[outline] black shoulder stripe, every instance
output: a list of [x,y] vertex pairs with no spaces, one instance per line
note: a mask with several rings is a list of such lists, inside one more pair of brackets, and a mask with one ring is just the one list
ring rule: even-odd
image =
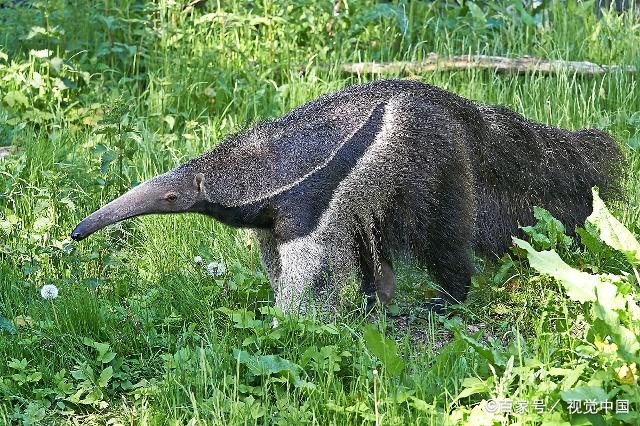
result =
[[332,160],[323,167],[315,171],[297,185],[275,197],[273,201],[276,217],[275,232],[286,241],[310,234],[317,226],[321,217],[328,207],[339,184],[347,178],[367,150],[371,146],[382,129],[385,105],[381,103],[374,108],[369,118],[336,153]]

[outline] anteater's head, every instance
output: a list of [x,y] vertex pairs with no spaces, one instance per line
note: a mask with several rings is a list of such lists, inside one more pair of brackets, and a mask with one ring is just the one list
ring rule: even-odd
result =
[[185,168],[179,168],[153,178],[139,185],[88,216],[77,225],[70,236],[75,240],[81,240],[108,225],[113,224],[132,217],[149,214],[193,212],[201,211],[203,204],[207,204],[207,196],[205,188],[205,176],[201,173],[195,173]]

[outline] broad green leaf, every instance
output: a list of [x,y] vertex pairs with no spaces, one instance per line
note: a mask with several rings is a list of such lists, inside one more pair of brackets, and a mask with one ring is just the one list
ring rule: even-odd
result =
[[557,234],[561,234],[565,232],[565,227],[560,220],[557,219],[547,210],[538,206],[534,206],[533,210],[535,218],[550,232]]
[[[616,275],[599,275],[601,281],[596,290],[597,297],[599,305],[608,310],[624,310],[626,306],[626,299],[618,293],[618,287],[612,283],[620,280]],[[611,281],[607,280],[608,277]]]
[[476,339],[468,335],[460,330],[456,331],[454,330],[456,337],[464,341],[477,352],[480,356],[486,360],[491,364],[495,366],[503,367],[507,364],[501,353],[492,348],[488,347],[480,342]]
[[107,352],[98,356],[97,360],[104,364],[111,362],[115,357],[116,355],[116,353],[112,351],[107,351]]
[[23,424],[28,425],[38,424],[42,424],[41,422],[46,416],[46,412],[45,408],[40,401],[31,401],[28,405],[24,412],[23,417]]
[[607,331],[602,335],[611,334],[625,358],[631,358],[640,348],[640,344],[636,336],[629,330],[620,324],[618,310],[624,310],[626,300],[617,294],[617,287],[611,282],[617,279],[615,276],[593,275],[583,272],[569,266],[559,257],[555,251],[536,252],[527,242],[514,238],[515,244],[527,251],[530,265],[539,272],[551,276],[563,285],[569,297],[579,302],[596,302],[592,307],[594,316],[602,321],[600,328]]
[[576,232],[580,237],[581,242],[587,249],[590,253],[595,254],[599,254],[605,249],[606,245],[602,242],[598,236],[598,232],[592,224],[588,222],[585,224],[585,228],[576,227]]
[[411,402],[408,404],[410,405],[417,410],[420,411],[427,413],[433,413],[437,411],[437,407],[432,404],[430,404],[423,400],[413,396],[410,396],[409,398]]
[[[569,424],[572,426],[607,426],[612,423],[609,423],[603,418],[601,414],[590,414],[581,413],[577,414],[572,414],[571,419],[571,423],[561,421],[553,423],[548,423],[545,418],[545,426],[560,426],[564,425],[568,426]],[[580,409],[582,410],[586,410],[586,406]],[[556,414],[561,414],[559,413],[553,413]]]
[[530,266],[539,272],[550,276],[555,279],[563,285],[567,294],[571,299],[582,303],[587,302],[592,302],[596,300],[596,294],[595,290],[602,282],[601,276],[593,275],[578,270],[566,264],[554,250],[550,250],[538,252],[527,242],[514,237],[513,240],[516,245],[526,251]]
[[631,264],[636,265],[640,265],[640,244],[633,234],[609,212],[606,206],[599,196],[597,190],[593,189],[593,212],[586,220],[596,226],[600,233],[600,238],[609,246],[623,253]]
[[473,377],[463,379],[462,385],[464,388],[458,395],[455,399],[455,401],[475,394],[489,392],[490,388],[484,381],[479,378]]
[[20,360],[13,358],[9,361],[8,366],[11,368],[20,371],[22,371],[26,369],[28,365],[28,362],[25,357]]
[[606,401],[609,399],[606,391],[599,387],[591,387],[585,386],[567,390],[560,391],[561,397],[564,401],[586,401],[590,400],[601,401]]
[[553,368],[553,367],[549,369],[549,375],[564,376],[564,378],[561,382],[561,387],[566,390],[572,388],[578,380],[588,365],[584,363],[569,369],[563,368]]
[[71,376],[77,380],[82,380],[86,381],[93,382],[94,378],[94,374],[93,369],[89,366],[85,365],[81,365],[75,370],[71,371]]
[[483,25],[485,25],[487,18],[486,14],[485,13],[482,9],[481,7],[480,7],[472,1],[468,1],[466,4],[469,9],[469,11],[473,18],[477,21]]
[[4,317],[4,316],[0,315],[0,331],[4,330],[11,334],[16,334],[17,332],[16,328],[15,327],[11,321]]
[[266,355],[260,356],[250,355],[248,352],[234,349],[234,356],[240,363],[245,365],[254,376],[269,376],[279,374],[292,379],[293,384],[299,388],[313,389],[316,386],[299,378],[302,369],[299,365],[281,357],[274,355]]
[[106,151],[101,157],[101,164],[100,169],[103,174],[107,173],[109,165],[114,161],[117,159],[117,154],[113,151],[109,150],[111,151]]
[[336,404],[332,401],[330,401],[325,404],[324,405],[325,408],[331,411],[337,412],[340,413],[345,413],[345,407]]
[[626,140],[626,143],[628,147],[635,151],[636,151],[640,150],[640,132],[636,131],[636,132],[633,136]]
[[28,98],[22,93],[18,91],[9,91],[4,97],[4,101],[10,106],[8,107],[13,107],[17,104],[27,107],[29,104]]
[[445,328],[453,332],[457,339],[465,342],[471,347],[483,358],[489,362],[493,366],[503,367],[506,365],[506,361],[500,351],[485,345],[481,342],[477,340],[479,333],[473,336],[469,336],[466,332],[459,318],[455,318],[453,319],[444,319],[444,324]]
[[37,382],[41,380],[42,378],[42,373],[38,371],[35,371],[26,376],[26,381],[29,382]]
[[401,374],[405,367],[404,361],[397,353],[397,346],[395,341],[384,338],[380,332],[375,329],[372,325],[366,325],[363,335],[367,349],[375,355],[383,364],[388,375],[395,378]]
[[620,325],[614,328],[614,340],[618,343],[619,351],[622,351],[626,359],[631,360],[636,359],[636,355],[639,350],[640,352],[640,343],[638,340],[638,336],[626,327]]
[[539,250],[545,250],[555,248],[558,244],[562,247],[569,247],[572,243],[572,239],[565,235],[565,226],[547,210],[538,206],[534,206],[533,210],[537,223],[533,226],[526,226],[521,228],[532,242],[535,248]]
[[85,389],[80,388],[82,389],[79,389],[73,394],[68,397],[67,400],[75,404],[79,404],[83,394],[84,394],[85,390]]
[[103,397],[103,391],[98,388],[94,388],[88,393],[87,393],[83,399],[79,401],[81,404],[85,404],[92,405],[97,403],[101,401]]
[[610,336],[617,347],[617,352],[622,358],[632,362],[636,359],[636,354],[640,349],[640,343],[637,336],[629,329],[620,323],[620,318],[617,312],[613,311],[609,311],[600,304],[593,305],[592,312],[594,318],[592,321],[591,328],[593,332],[602,338]]
[[93,346],[98,352],[100,356],[102,356],[108,352],[110,348],[110,343],[93,342]]
[[101,387],[106,387],[109,381],[112,377],[113,375],[113,368],[112,366],[108,366],[108,367],[102,370],[98,379],[98,386]]
[[88,278],[84,280],[83,279],[83,284],[92,289],[95,289],[104,283],[104,279],[100,278],[98,278],[92,277],[94,278]]
[[251,329],[262,328],[264,324],[263,321],[254,319],[255,317],[255,312],[244,309],[231,310],[230,308],[222,307],[217,309],[226,315],[235,323],[233,328],[244,329]]
[[356,414],[362,416],[364,420],[369,421],[375,420],[375,416],[372,412],[372,410],[365,402],[359,401],[352,405],[344,407],[336,404],[332,401],[330,401],[324,405],[328,410],[343,414]]

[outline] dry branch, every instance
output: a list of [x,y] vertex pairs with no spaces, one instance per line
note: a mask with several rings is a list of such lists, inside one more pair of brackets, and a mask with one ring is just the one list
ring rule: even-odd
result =
[[631,66],[601,65],[585,61],[550,60],[527,56],[519,58],[510,58],[497,56],[477,55],[469,55],[445,57],[432,53],[427,58],[421,61],[401,61],[385,63],[365,62],[341,64],[341,71],[346,73],[359,74],[417,74],[438,71],[446,71],[476,69],[486,69],[504,73],[534,73],[549,74],[564,71],[580,74],[593,75],[603,74],[609,72],[618,72],[633,73],[638,72],[638,68]]
[[335,19],[338,16],[340,9],[341,4],[341,0],[334,0],[333,6],[333,10],[332,15],[326,27],[327,34],[331,37],[334,35],[333,30]]

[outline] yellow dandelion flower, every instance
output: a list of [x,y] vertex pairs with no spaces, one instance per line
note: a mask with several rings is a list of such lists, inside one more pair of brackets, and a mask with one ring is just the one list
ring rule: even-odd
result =
[[637,383],[638,378],[637,371],[637,367],[636,363],[626,364],[625,362],[622,366],[615,369],[616,374],[616,378],[619,383],[624,384],[633,385]]

